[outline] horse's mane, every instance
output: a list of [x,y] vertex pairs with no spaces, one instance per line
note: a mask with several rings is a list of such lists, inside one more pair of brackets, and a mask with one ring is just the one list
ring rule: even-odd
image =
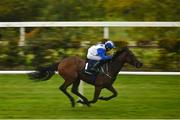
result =
[[126,46],[121,49],[117,50],[114,54],[112,59],[114,59],[124,52],[125,51],[129,50],[128,49],[128,47]]

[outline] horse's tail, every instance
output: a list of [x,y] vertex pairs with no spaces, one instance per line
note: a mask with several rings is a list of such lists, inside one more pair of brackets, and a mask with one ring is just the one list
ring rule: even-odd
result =
[[38,69],[34,72],[29,73],[28,75],[30,79],[38,81],[42,81],[49,80],[55,73],[58,69],[59,62],[57,63],[55,63],[46,67],[44,67],[36,68]]

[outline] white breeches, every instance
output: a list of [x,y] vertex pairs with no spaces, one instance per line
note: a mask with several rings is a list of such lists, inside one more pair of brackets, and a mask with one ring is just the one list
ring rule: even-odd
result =
[[95,60],[100,61],[101,59],[101,57],[100,56],[96,56],[89,54],[88,53],[87,58],[91,60]]

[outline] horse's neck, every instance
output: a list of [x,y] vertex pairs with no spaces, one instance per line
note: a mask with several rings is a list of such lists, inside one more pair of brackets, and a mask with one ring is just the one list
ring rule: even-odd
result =
[[[116,58],[109,63],[109,74],[111,74],[111,76],[113,76],[116,77],[118,75],[119,71],[121,70],[126,61],[123,57],[121,57],[122,58],[121,60],[118,60],[118,58]],[[123,56],[123,55],[122,55]]]

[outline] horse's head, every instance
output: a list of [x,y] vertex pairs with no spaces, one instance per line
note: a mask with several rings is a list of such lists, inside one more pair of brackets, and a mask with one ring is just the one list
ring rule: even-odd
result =
[[114,56],[113,58],[115,59],[116,58],[121,61],[125,60],[123,61],[127,63],[128,63],[136,67],[137,68],[139,68],[143,66],[143,63],[138,60],[131,50],[130,51],[128,47],[124,47],[123,49],[122,47],[122,50],[117,51]]

